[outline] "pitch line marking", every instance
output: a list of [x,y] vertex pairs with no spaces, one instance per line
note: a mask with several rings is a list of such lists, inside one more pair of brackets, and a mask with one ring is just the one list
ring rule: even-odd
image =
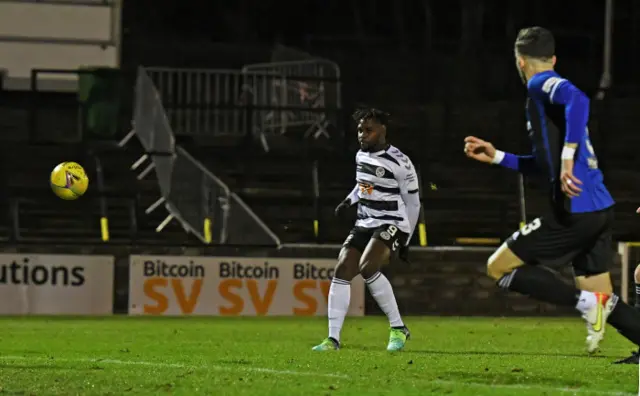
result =
[[[349,379],[350,377],[346,375],[287,370],[280,370],[257,367],[227,366],[215,365],[191,365],[179,363],[168,363],[144,361],[134,361],[111,359],[85,359],[77,358],[73,359],[18,356],[0,356],[0,361],[37,361],[79,363],[85,363],[123,365],[191,369],[226,371],[233,371],[258,372],[277,375],[308,376],[317,376],[331,378]],[[449,385],[476,388],[492,388],[513,389],[551,391],[564,393],[575,394],[611,396],[630,396],[636,394],[626,392],[591,390],[580,388],[562,388],[539,385],[511,384],[490,384],[471,382],[452,381],[444,380],[432,380],[427,382],[435,384]]]
[[350,377],[345,375],[313,372],[289,370],[281,370],[257,367],[210,365],[206,364],[202,365],[193,365],[178,363],[168,363],[144,361],[135,361],[111,359],[104,358],[88,359],[76,358],[72,359],[64,358],[54,358],[18,356],[0,356],[0,360],[5,361],[9,361],[13,360],[20,361],[45,361],[54,363],[56,362],[79,363],[107,364],[118,365],[147,366],[154,367],[175,368],[226,371],[241,371],[272,374],[277,375],[308,376],[315,376],[331,378],[340,378],[345,379]]

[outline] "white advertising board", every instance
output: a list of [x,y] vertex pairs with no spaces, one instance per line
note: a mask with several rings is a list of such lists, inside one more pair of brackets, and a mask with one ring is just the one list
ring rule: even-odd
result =
[[0,315],[107,315],[112,313],[113,307],[114,261],[113,256],[56,255],[38,254],[0,254]]
[[[329,289],[336,261],[323,259],[221,257],[156,256],[130,256],[129,313],[133,315],[167,315],[171,316],[188,315],[244,316],[303,316],[326,315]],[[364,316],[364,281],[359,275],[352,283],[351,299],[348,316]]]

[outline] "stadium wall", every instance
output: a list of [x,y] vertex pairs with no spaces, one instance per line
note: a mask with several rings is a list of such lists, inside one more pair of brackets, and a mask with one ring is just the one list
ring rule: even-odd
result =
[[[130,275],[130,265],[136,257],[166,258],[171,256],[186,260],[195,257],[195,263],[203,266],[205,271],[220,262],[212,258],[225,257],[240,263],[259,262],[255,258],[272,258],[271,267],[278,267],[281,274],[289,271],[285,268],[295,262],[310,263],[318,267],[331,268],[340,247],[307,245],[287,246],[278,250],[273,248],[191,247],[140,247],[105,245],[99,246],[68,246],[24,245],[3,249],[0,259],[0,274],[5,273],[0,279],[0,294],[6,302],[28,297],[43,299],[66,305],[66,299],[84,299],[84,295],[56,294],[66,285],[59,285],[45,289],[34,284],[27,288],[16,288],[6,270],[12,262],[28,256],[34,262],[40,261],[46,266],[52,254],[59,255],[57,263],[73,257],[77,265],[89,264],[95,266],[95,257],[112,257],[114,261],[100,264],[113,267],[112,271],[95,272],[90,289],[110,290],[113,298],[108,300],[114,314],[183,314],[172,310],[144,312],[133,300],[140,300],[141,296],[130,296],[130,288],[148,291],[152,287],[145,283],[134,287]],[[385,267],[384,271],[394,286],[399,306],[405,315],[521,316],[557,316],[574,315],[571,309],[562,309],[546,304],[541,304],[517,294],[503,292],[484,274],[485,264],[492,248],[433,247],[412,249],[410,263],[394,261]],[[257,298],[246,298],[263,305],[259,314],[276,315],[297,314],[301,315],[322,314],[327,309],[305,310],[308,305],[298,303],[298,308],[286,306],[286,298],[276,293],[271,307],[264,307],[264,298],[270,286],[266,277],[266,282],[255,287]],[[224,293],[222,284],[218,282],[213,290],[202,289],[203,298],[199,300],[197,309],[184,312],[195,314],[255,315],[259,308],[216,312],[206,306],[212,302],[211,293]],[[358,278],[355,282],[354,302],[352,314],[378,315],[382,314]],[[1,314],[106,314],[103,308],[98,308],[94,311],[52,308],[38,311],[33,309],[34,304],[26,301],[27,311],[13,310],[0,306]],[[184,285],[172,284],[171,280],[156,280],[152,281],[179,291],[177,302],[185,306],[194,303],[188,299],[194,294],[193,283],[186,289]],[[241,287],[245,281],[227,273],[226,288]],[[96,307],[103,307],[104,293],[87,294]],[[320,294],[329,292],[324,271],[325,283],[317,285],[316,303],[322,304]],[[316,287],[292,284],[280,280],[284,288],[291,290],[296,287]],[[157,294],[154,306],[167,305]],[[562,273],[570,283],[571,272]],[[619,279],[619,273],[614,273],[614,279]]]

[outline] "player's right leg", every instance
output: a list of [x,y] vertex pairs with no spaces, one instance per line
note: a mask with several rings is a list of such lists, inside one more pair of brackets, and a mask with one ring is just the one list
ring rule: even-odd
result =
[[[606,322],[614,309],[619,298],[613,294],[613,288],[611,282],[610,273],[608,272],[596,273],[590,276],[582,275],[576,276],[576,284],[579,290],[593,293],[597,300],[595,305],[589,301],[591,294],[583,293],[578,304],[578,309],[585,304],[592,304],[592,308],[583,312],[583,316],[586,321],[587,329],[586,347],[588,352],[592,353],[596,351],[604,336]],[[574,261],[574,266],[581,259],[577,257]]]
[[370,234],[363,233],[356,230],[353,230],[346,239],[339,254],[338,263],[335,268],[329,291],[328,302],[328,320],[329,332],[328,337],[312,349],[316,351],[336,350],[340,348],[340,335],[350,303],[351,281],[359,272],[359,264],[362,253],[361,252],[368,241]]
[[[573,258],[572,263],[577,288],[581,290],[595,293],[600,301],[590,310],[583,313],[587,323],[587,334],[586,343],[589,354],[595,352],[604,336],[605,328],[602,322],[606,322],[615,307],[618,297],[614,295],[609,269],[612,259],[612,232],[611,228],[613,217],[609,211],[582,214],[578,216],[572,226],[575,231],[570,233],[576,240],[580,241],[581,251]],[[582,296],[580,304],[584,304],[582,297],[586,300],[589,296]],[[611,324],[615,324],[615,316],[613,321],[609,320]]]
[[[607,322],[617,329],[619,333],[640,346],[640,312],[627,304],[614,294],[609,269],[612,261],[612,234],[613,214],[611,210],[578,215],[573,225],[574,233],[578,240],[582,240],[583,251],[575,257],[572,263],[576,277],[576,281],[578,289],[594,292],[603,302],[590,311],[585,312],[588,333],[587,342],[587,350],[592,353],[596,350],[604,334],[605,326],[599,326],[600,322],[599,317],[604,317],[602,324]],[[604,302],[604,296],[609,296],[609,302]],[[590,233],[595,236],[589,238]]]

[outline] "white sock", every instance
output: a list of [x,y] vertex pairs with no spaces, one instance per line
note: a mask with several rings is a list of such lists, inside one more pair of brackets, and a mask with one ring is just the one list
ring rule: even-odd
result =
[[383,312],[387,315],[391,327],[400,327],[404,326],[397,304],[392,287],[389,281],[381,272],[378,272],[365,281],[371,294],[376,301]]
[[581,291],[578,301],[575,308],[582,313],[586,313],[588,311],[597,304],[597,299],[595,293],[587,291]]
[[329,337],[333,338],[338,341],[340,341],[340,334],[350,303],[350,297],[351,287],[350,282],[340,279],[334,277],[331,282],[328,299],[328,310],[329,332]]

